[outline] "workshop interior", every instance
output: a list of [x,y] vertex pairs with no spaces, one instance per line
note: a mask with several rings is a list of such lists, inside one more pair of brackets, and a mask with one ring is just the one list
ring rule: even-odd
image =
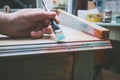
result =
[[[100,39],[96,40],[92,40],[96,42],[97,43],[92,42],[92,44],[86,44],[90,42],[86,42],[85,44],[83,40],[78,46],[78,43],[74,41],[70,43],[71,42],[65,42],[63,45],[62,42],[56,42],[55,44],[51,43],[49,44],[52,45],[57,46],[56,48],[52,48],[48,46],[47,48],[45,46],[50,43],[48,43],[42,44],[42,47],[36,44],[32,44],[18,45],[20,44],[15,45],[11,45],[6,48],[9,52],[9,50],[14,53],[22,53],[22,51],[25,53],[29,52],[30,56],[16,56],[4,57],[0,58],[0,68],[2,72],[0,72],[0,75],[4,75],[1,77],[7,76],[9,77],[5,77],[5,79],[12,78],[9,80],[52,80],[56,79],[61,80],[110,80],[120,80],[120,49],[120,0],[96,0],[96,2],[93,1],[95,0],[46,0],[47,4],[51,11],[53,9],[58,9],[62,10],[61,12],[57,11],[60,13],[60,21],[71,28],[70,30],[72,31],[72,27],[76,27],[73,25],[82,26],[82,28],[77,28],[75,34],[80,30],[78,29],[82,29],[86,36],[90,33],[90,36],[95,37],[94,33],[100,36]],[[19,10],[19,9],[30,8],[43,8],[43,6],[41,2],[41,0],[0,0],[0,11],[7,13],[13,12]],[[34,52],[40,48],[40,49],[48,51],[47,49],[49,49],[50,50],[48,56],[47,54],[43,55],[46,52],[44,51],[43,50],[43,54],[39,54],[31,56],[30,49],[31,49],[30,45],[34,48],[35,48],[32,52],[32,49],[31,52],[35,53],[35,54],[40,52]],[[107,46],[106,40],[111,42],[112,49],[105,50],[102,46]],[[96,54],[92,56],[92,60],[90,57],[89,53],[92,54],[90,53],[95,52]],[[6,52],[4,50],[0,50],[0,56]],[[89,62],[91,59],[92,63],[88,63],[89,67],[88,65],[82,62]],[[94,45],[99,45],[100,49],[92,46]],[[10,46],[19,47],[14,49],[11,48],[9,49]],[[5,46],[4,46],[0,45],[1,49],[4,49],[4,47],[6,47],[6,43]],[[59,52],[52,52],[53,49],[55,49]],[[109,31],[101,31],[104,28]],[[88,48],[83,50],[83,48],[89,46],[91,46]],[[62,50],[66,47],[68,51]],[[72,47],[68,44],[75,44]],[[104,41],[101,45],[99,41]],[[66,53],[62,55],[56,53]],[[80,46],[83,42],[84,43],[82,47]],[[4,39],[0,39],[4,43]],[[89,77],[88,79],[86,75],[90,76]],[[81,38],[81,35],[77,36]],[[80,47],[80,48],[74,49],[77,47]],[[12,74],[12,70],[14,74],[13,76]],[[38,76],[42,74],[42,77]],[[10,41],[14,39],[9,39]],[[19,39],[16,39],[16,43],[17,41]],[[101,38],[101,36],[105,36]],[[69,51],[72,49],[73,51]],[[79,62],[81,63],[83,64],[79,64]],[[102,28],[98,28],[101,27],[104,27]],[[81,70],[84,69],[85,71]],[[19,79],[17,77],[18,75]],[[68,18],[65,17],[67,16]],[[35,41],[34,39],[33,42]],[[93,49],[96,48],[95,50]],[[18,51],[21,50],[20,52]],[[10,64],[10,69],[9,67]],[[5,74],[8,73],[7,75]]]

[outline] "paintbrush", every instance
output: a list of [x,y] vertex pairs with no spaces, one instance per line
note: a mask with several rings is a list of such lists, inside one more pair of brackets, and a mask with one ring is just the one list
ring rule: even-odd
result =
[[[65,39],[65,37],[62,31],[59,26],[54,20],[55,19],[51,19],[51,23],[54,33],[56,36],[56,40],[59,41]],[[43,5],[46,11],[50,11],[47,6],[46,3],[46,1],[44,0],[42,0]]]

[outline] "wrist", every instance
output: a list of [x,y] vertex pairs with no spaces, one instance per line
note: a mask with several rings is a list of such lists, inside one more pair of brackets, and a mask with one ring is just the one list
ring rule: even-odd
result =
[[0,12],[0,34],[3,34],[7,32],[6,30],[9,30],[6,28],[8,28],[10,20],[9,18],[10,18],[8,13],[6,13]]

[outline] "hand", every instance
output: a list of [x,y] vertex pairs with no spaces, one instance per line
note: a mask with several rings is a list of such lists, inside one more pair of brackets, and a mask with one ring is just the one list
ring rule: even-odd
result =
[[50,25],[50,21],[51,19],[55,19],[56,22],[59,23],[58,19],[56,17],[56,13],[54,12],[47,12],[41,9],[22,9],[18,11],[13,13],[6,13],[5,12],[6,16],[4,19],[4,23],[5,24],[1,23],[4,27],[0,28],[3,30],[0,32],[3,32],[1,33],[9,36],[12,37],[30,37],[30,36],[34,38],[40,38],[44,35],[42,34],[51,34],[53,32],[51,27]]

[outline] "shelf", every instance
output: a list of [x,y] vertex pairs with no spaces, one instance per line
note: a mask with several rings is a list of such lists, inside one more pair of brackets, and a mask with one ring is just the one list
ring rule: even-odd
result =
[[120,23],[105,23],[99,22],[95,24],[106,27],[120,27]]

